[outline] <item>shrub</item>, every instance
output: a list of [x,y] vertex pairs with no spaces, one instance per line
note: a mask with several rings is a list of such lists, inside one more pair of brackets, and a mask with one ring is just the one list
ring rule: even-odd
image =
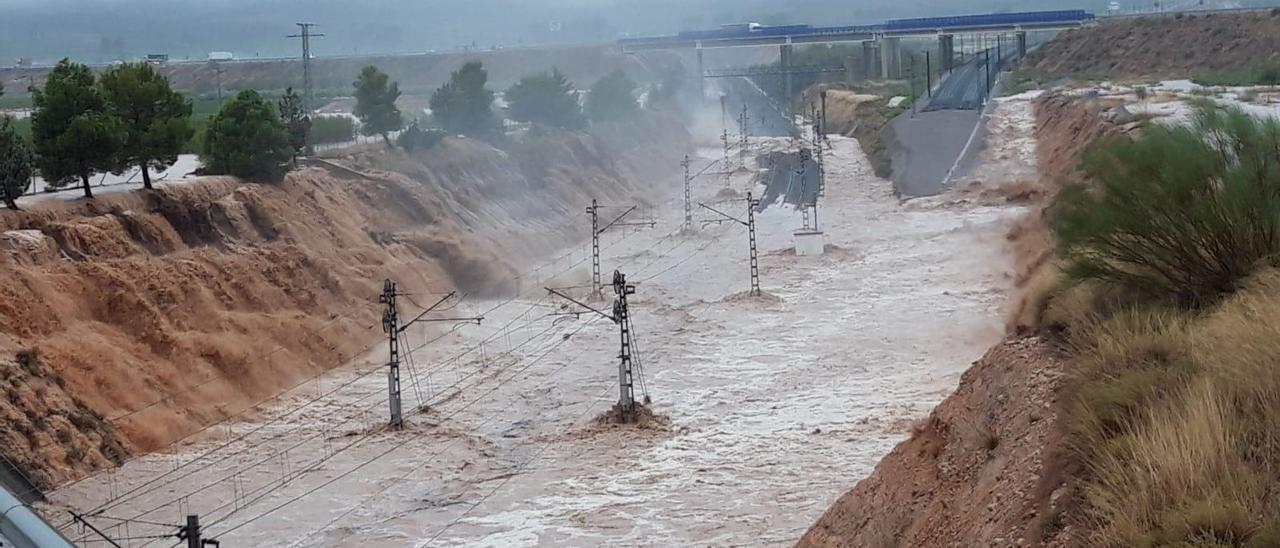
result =
[[873,168],[875,175],[883,179],[889,179],[893,174],[892,162],[888,156],[882,156],[875,161]]
[[40,376],[41,370],[41,362],[38,348],[32,347],[20,350],[15,354],[15,358],[18,364],[26,370],[30,374],[34,376]]
[[401,132],[397,140],[400,147],[409,152],[417,150],[428,150],[434,147],[442,141],[447,134],[445,131],[438,129],[422,129],[419,124],[415,122]]
[[1063,190],[1053,228],[1067,265],[1066,274],[1073,280],[1097,280],[1151,298],[1171,300],[1186,307],[1212,303],[1236,289],[1239,283],[1261,265],[1275,264],[1280,250],[1280,121],[1253,118],[1238,109],[1223,109],[1200,103],[1191,125],[1174,127],[1149,124],[1141,137],[1132,141],[1109,139],[1092,148],[1081,166],[1097,184],[1096,189],[1077,185]]
[[345,143],[355,139],[356,133],[355,120],[348,116],[316,116],[311,119],[310,137],[308,141],[312,144]]

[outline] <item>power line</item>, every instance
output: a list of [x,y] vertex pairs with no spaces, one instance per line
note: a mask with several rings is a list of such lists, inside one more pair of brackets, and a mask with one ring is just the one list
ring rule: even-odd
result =
[[[112,499],[94,509],[98,511],[115,506],[124,501],[126,497],[176,472],[255,433],[278,421],[306,408],[326,397],[361,380],[380,369],[374,368],[289,412],[275,417],[261,424],[250,431],[209,450],[189,461],[119,496]],[[172,443],[178,443],[216,427],[264,403],[332,372],[332,368],[320,372],[313,376],[303,380],[278,393],[258,400],[220,421],[209,424],[178,439]],[[527,272],[537,272],[548,266],[553,266],[565,257],[571,258],[575,251],[569,251]],[[113,420],[120,420],[175,397],[172,393],[165,397]],[[457,325],[447,332],[410,350],[411,353],[446,337],[456,331]],[[515,301],[520,296],[518,292],[515,296],[498,303],[483,314],[487,315]],[[110,473],[113,469],[106,469],[77,480],[69,485],[74,485],[98,477],[104,473]],[[325,329],[344,317],[337,316],[322,324],[317,330]],[[565,269],[553,275],[558,275],[571,270],[586,261],[585,257],[576,263],[570,265]],[[279,345],[264,357],[268,357],[288,348],[283,345]],[[375,341],[359,351],[358,355],[367,352],[380,343]],[[239,454],[235,453],[229,457],[225,457],[199,468],[195,472]],[[197,388],[220,378],[216,376],[190,389]],[[604,248],[607,249],[627,239],[628,235]],[[518,274],[512,279],[517,281],[522,277]],[[70,525],[69,521],[63,524],[60,528]],[[281,434],[271,439],[277,439],[285,434]],[[372,325],[365,329],[373,329]]]
[[[372,370],[364,375],[362,375],[356,379],[353,379],[353,381],[346,383],[342,386],[337,389],[333,390],[332,390],[327,394],[325,395],[331,394],[359,380],[369,373],[372,373]],[[284,418],[291,415],[295,412],[300,410],[303,408],[299,408],[287,414],[279,416],[271,420],[273,421],[270,422],[274,422],[276,421]],[[490,309],[491,311],[506,305],[506,304],[511,302],[515,300],[515,298],[511,298],[513,299],[508,299],[508,300],[495,306],[494,308]],[[654,259],[654,260],[649,262],[644,268],[646,269],[654,264],[655,264],[663,258],[663,256],[659,256],[659,257]],[[674,246],[669,250],[666,252],[669,253],[686,244],[686,242],[681,242]],[[191,464],[193,462],[197,462],[206,455],[203,455],[200,457],[198,457],[192,461],[190,461],[186,464],[182,465],[185,467],[187,464]],[[411,374],[416,382],[417,379],[419,375],[417,375],[416,371],[412,373]],[[625,237],[622,239],[614,242],[614,246],[622,241],[624,241],[628,238]],[[232,443],[239,440],[243,439],[249,434],[246,434],[246,436],[242,436],[231,442]],[[451,333],[445,333],[445,334],[438,337],[434,340],[438,340]],[[495,333],[495,336],[504,333],[503,329]],[[321,398],[316,398],[307,403],[314,403],[314,402],[319,400]],[[580,263],[584,261],[580,261],[574,265],[571,265],[570,268],[571,269],[578,264],[582,264]],[[263,425],[253,431],[254,432],[261,430],[262,427],[266,427]],[[571,257],[573,253],[572,251],[565,255]],[[486,339],[486,341],[491,340],[496,337],[491,337]],[[474,373],[470,375],[461,380],[465,380],[466,378],[470,378]],[[684,258],[681,262],[685,261],[689,259],[689,257]],[[704,243],[704,246],[698,250],[705,249],[706,245]],[[208,428],[213,426],[215,425],[210,425],[210,426],[205,428],[205,429],[202,429],[202,431]],[[508,326],[515,321],[513,319],[513,322],[508,322]],[[455,383],[454,387],[461,383],[460,382],[459,383]],[[299,383],[299,384],[294,387],[299,386],[304,383]],[[521,315],[521,317],[528,313],[526,310],[526,313]],[[312,379],[308,379],[308,381],[303,381],[305,383]],[[281,348],[276,351],[283,349],[285,348]],[[555,259],[558,261],[559,259],[560,258]],[[540,270],[543,267],[539,267]],[[516,299],[519,295],[517,294]],[[474,351],[474,348],[471,350]],[[554,262],[551,264],[555,264]],[[456,357],[454,361],[456,361]],[[420,347],[417,348],[421,348],[421,345]],[[652,279],[652,277],[649,278]],[[585,262],[585,257],[584,260]],[[335,320],[337,319],[336,317]],[[482,343],[483,345],[483,340]],[[217,450],[216,448],[215,451]],[[205,454],[207,455],[208,453]]]
[[[430,545],[439,537],[499,491],[513,478],[524,471],[532,462],[538,459],[544,451],[552,445],[548,442],[544,444],[528,459],[518,466],[516,472],[506,476],[491,490],[468,508],[460,515],[442,528],[426,541],[426,545]],[[586,411],[576,420],[580,420],[584,417],[588,416],[611,387],[606,387],[593,401]],[[474,485],[476,482],[469,482],[468,485]]]
[[311,29],[317,25],[313,23],[300,22],[295,24],[301,29],[300,34],[288,35],[288,38],[301,38],[303,66],[304,104],[304,110],[310,115],[314,109],[314,101],[311,71],[311,63],[312,57],[310,40],[313,38],[324,37],[324,33],[314,33]]
[[[412,469],[398,477],[396,481],[390,482],[374,493],[365,497],[360,503],[351,507],[346,511],[331,520],[315,532],[309,534],[300,541],[296,541],[291,545],[295,546],[316,534],[324,531],[359,508],[367,505],[369,501],[381,496],[392,487],[408,479],[408,478],[421,467]],[[441,450],[430,455],[423,461],[423,465],[435,458],[447,452],[460,442],[461,437],[449,443]],[[504,413],[499,412],[487,416],[485,420],[474,426],[476,427],[482,426]],[[593,318],[573,332],[572,336],[599,319]],[[539,359],[547,354],[561,343],[557,342],[542,355]],[[608,387],[602,394],[607,393]],[[547,377],[554,376],[555,372]],[[568,366],[562,366],[561,370]]]
[[[222,532],[221,535],[226,535],[306,497],[356,472],[401,447],[397,444],[392,446],[353,468],[338,475],[316,486],[269,509]],[[517,371],[516,375],[528,369],[539,362],[547,355],[570,337],[562,337],[534,361]],[[485,396],[495,391],[516,376],[514,375],[506,381],[497,385],[476,399],[445,417],[446,420],[457,414]],[[585,323],[574,331],[575,334],[594,322],[594,320]],[[344,447],[343,451],[366,438],[362,438]],[[211,526],[226,520],[231,516],[228,515],[217,521],[213,522]],[[251,505],[264,497],[260,496],[249,503]],[[324,460],[331,459],[332,455]]]
[[[257,461],[213,481],[207,483],[201,488],[194,490],[190,493],[165,502],[141,513],[138,515],[145,515],[181,500],[187,498],[191,495],[222,483],[229,479],[233,479],[250,470],[275,459],[278,454],[285,454],[316,438],[321,433],[306,438],[281,451]],[[310,469],[323,463],[333,456],[344,451],[354,444],[349,444],[331,455],[304,468],[291,479],[282,480],[282,482],[277,488],[283,487]],[[379,401],[351,415],[340,424],[345,424],[383,402]],[[520,345],[508,351],[510,353],[520,348],[554,328],[552,325],[546,330],[532,337]],[[455,388],[472,375],[468,375],[447,389]],[[209,513],[220,511],[232,503],[226,503],[214,509]],[[381,430],[373,430],[365,434],[366,437]],[[378,392],[374,392],[361,398],[362,400]],[[271,487],[272,483],[263,487]]]

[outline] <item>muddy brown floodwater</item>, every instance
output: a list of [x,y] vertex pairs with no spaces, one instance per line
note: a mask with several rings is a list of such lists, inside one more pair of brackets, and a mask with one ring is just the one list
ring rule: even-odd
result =
[[[483,327],[460,327],[414,353],[405,381],[406,405],[429,401],[429,411],[410,413],[406,430],[389,433],[378,428],[385,416],[385,381],[377,352],[276,400],[257,419],[216,429],[200,442],[133,460],[118,471],[53,493],[53,505],[104,506],[106,515],[177,524],[185,513],[200,513],[207,535],[231,546],[281,546],[784,545],[793,543],[832,502],[862,477],[955,385],[961,372],[1003,334],[999,313],[1008,279],[1003,235],[1019,209],[896,200],[889,182],[874,177],[855,140],[834,137],[827,156],[828,186],[820,214],[829,252],[822,257],[797,257],[791,250],[801,214],[777,203],[758,215],[763,297],[748,297],[747,230],[736,224],[697,226],[694,233],[681,234],[682,204],[669,200],[656,228],[605,233],[604,271],[620,268],[638,287],[631,306],[651,409],[664,419],[640,428],[603,425],[594,420],[616,401],[617,327],[598,317],[549,316],[560,304],[536,288],[540,285],[582,285],[590,276],[582,246],[545,271],[564,272],[550,280],[526,280],[526,294],[512,302],[465,302],[452,313],[486,313]],[[709,202],[748,191],[752,177],[741,171],[727,192],[720,177],[699,178],[694,198]],[[427,329],[411,331],[408,344],[415,347],[441,334]],[[745,217],[745,200],[736,197],[716,208]],[[788,141],[761,139],[752,145],[760,151],[783,148]],[[162,533],[161,527],[134,523],[129,536]]]

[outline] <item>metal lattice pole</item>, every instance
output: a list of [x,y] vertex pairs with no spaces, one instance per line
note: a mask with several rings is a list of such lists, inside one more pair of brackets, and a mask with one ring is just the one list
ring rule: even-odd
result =
[[627,296],[630,292],[634,292],[634,286],[627,286],[624,275],[619,271],[615,271],[613,284],[616,295],[614,317],[620,328],[619,399],[618,405],[624,420],[628,420],[634,413],[634,380],[632,364],[632,341],[631,337]]
[[690,157],[686,154],[682,163],[684,178],[684,230],[692,230],[692,212],[691,189],[690,162]]
[[401,397],[399,342],[399,324],[396,300],[396,283],[387,278],[384,283],[384,290],[379,299],[380,303],[385,305],[383,317],[383,329],[388,335],[389,352],[388,369],[388,398],[390,417],[390,427],[399,429],[403,424]]
[[313,111],[314,107],[313,84],[312,86],[310,38],[323,37],[324,33],[315,33],[311,32],[312,27],[316,27],[316,23],[305,23],[301,22],[296,24],[301,30],[300,34],[289,35],[288,38],[300,38],[302,46],[303,74],[303,93],[304,110],[309,114]]
[[801,148],[799,155],[799,169],[793,173],[800,178],[800,188],[799,205],[802,210],[803,230],[807,232],[810,230],[810,217],[809,204],[807,198],[807,163],[810,157],[808,149]]
[[724,178],[724,186],[726,187],[730,186],[731,174],[733,170],[730,161],[730,154],[729,135],[726,127],[722,133],[723,155],[722,167]]
[[592,204],[586,211],[591,216],[592,242],[592,285],[593,295],[601,295],[601,289],[600,255],[598,209],[599,208],[597,200],[593,199]]
[[815,136],[816,159],[818,174],[818,181],[817,196],[821,197],[825,195],[825,170],[824,149],[821,135]]
[[759,276],[759,269],[756,230],[754,219],[754,210],[759,204],[759,200],[754,200],[751,192],[747,193],[749,239],[750,251],[751,293],[752,297],[761,295]]

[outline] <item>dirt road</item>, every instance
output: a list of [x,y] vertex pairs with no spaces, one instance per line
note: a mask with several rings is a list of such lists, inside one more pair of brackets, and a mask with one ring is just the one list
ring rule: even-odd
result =
[[[617,330],[610,322],[593,317],[547,316],[561,305],[536,287],[581,285],[590,278],[583,247],[521,282],[528,291],[514,302],[463,301],[448,314],[485,314],[484,326],[460,326],[413,353],[405,374],[406,405],[429,402],[429,411],[410,413],[405,431],[384,432],[385,392],[381,347],[355,363],[279,398],[253,420],[207,431],[205,439],[167,454],[137,458],[119,470],[52,493],[53,505],[99,506],[107,516],[148,520],[108,529],[115,535],[136,537],[161,534],[188,513],[199,513],[210,537],[230,545],[499,546],[631,544],[636,545],[784,545],[794,542],[834,499],[854,485],[923,416],[954,387],[961,371],[1002,335],[999,315],[1009,265],[1002,251],[1004,228],[1017,209],[949,206],[929,201],[898,202],[888,182],[874,177],[854,139],[834,138],[827,156],[828,190],[821,207],[830,250],[824,257],[796,257],[790,248],[801,218],[791,207],[768,207],[758,216],[764,298],[749,298],[746,230],[735,224],[697,226],[695,234],[679,234],[683,205],[668,200],[655,230],[630,229],[605,233],[604,270],[622,269],[639,289],[631,304],[652,410],[663,418],[642,428],[601,426],[593,421],[616,400]],[[699,179],[694,199],[726,198],[716,208],[744,215],[751,177],[743,172],[725,190],[721,177]],[[425,329],[410,332],[411,349],[442,335]],[[783,148],[786,140],[757,140],[758,151]],[[128,545],[171,545],[176,539],[140,539]]]

